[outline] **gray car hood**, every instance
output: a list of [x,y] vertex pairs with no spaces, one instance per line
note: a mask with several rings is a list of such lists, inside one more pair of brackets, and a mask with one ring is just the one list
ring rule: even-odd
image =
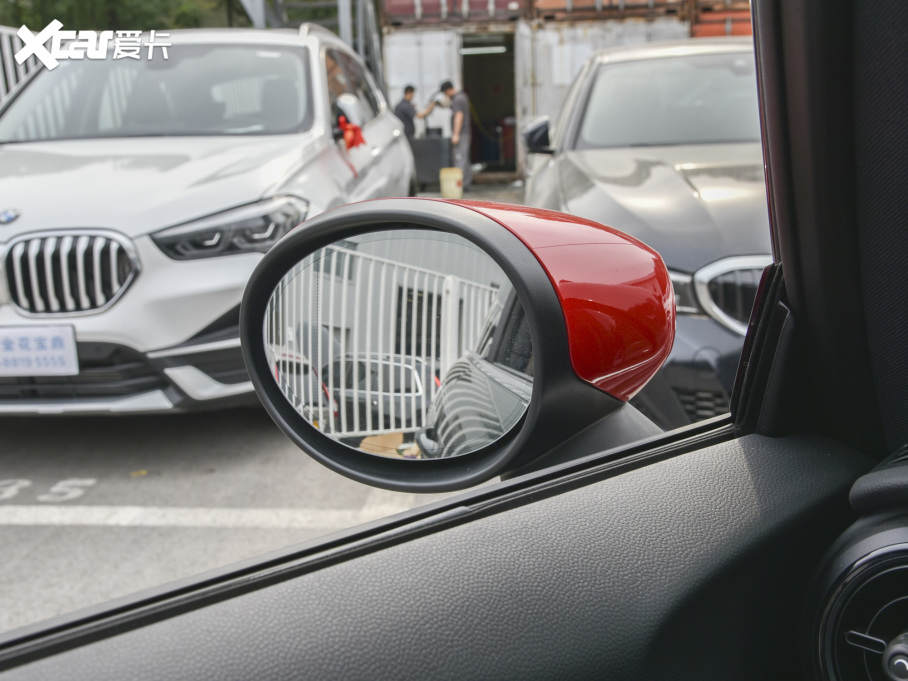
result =
[[732,255],[770,254],[771,247],[761,148],[759,144],[740,144],[655,147],[568,151],[559,156],[559,178],[569,212],[603,223],[632,235],[657,250],[671,269],[692,272],[707,264]]
[[133,237],[260,199],[279,188],[313,152],[318,138],[313,134],[247,137],[166,137],[101,139],[0,145],[0,212],[11,209],[18,211],[21,217],[7,225],[0,225],[0,243],[26,231],[74,227],[111,228]]

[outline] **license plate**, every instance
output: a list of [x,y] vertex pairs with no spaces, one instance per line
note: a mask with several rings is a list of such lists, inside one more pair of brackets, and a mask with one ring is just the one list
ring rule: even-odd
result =
[[0,327],[0,376],[6,377],[25,376],[58,376],[77,375],[79,371],[74,330],[72,326],[32,326],[28,327]]

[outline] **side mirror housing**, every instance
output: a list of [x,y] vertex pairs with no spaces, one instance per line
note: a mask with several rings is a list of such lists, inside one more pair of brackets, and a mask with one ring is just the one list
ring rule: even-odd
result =
[[436,492],[467,488],[497,475],[513,475],[654,435],[660,430],[627,403],[657,371],[669,355],[674,337],[675,307],[669,274],[658,253],[631,237],[591,221],[554,212],[480,202],[421,199],[389,199],[344,206],[310,219],[268,251],[249,280],[241,309],[241,337],[244,356],[254,387],[273,420],[298,446],[324,465],[357,481],[399,491]]
[[343,93],[337,98],[336,103],[337,112],[339,116],[344,116],[348,123],[361,127],[366,123],[366,120],[360,100],[354,95],[350,93]]
[[550,154],[554,154],[555,150],[551,147],[550,136],[550,120],[548,116],[541,116],[532,120],[524,129],[523,135],[529,153]]

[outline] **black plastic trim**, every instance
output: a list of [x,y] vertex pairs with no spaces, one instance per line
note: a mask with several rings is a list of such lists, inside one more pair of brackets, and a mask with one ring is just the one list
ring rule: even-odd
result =
[[226,312],[217,319],[201,330],[185,342],[167,349],[173,349],[187,347],[194,345],[207,343],[239,337],[239,322],[240,306],[238,305]]
[[809,423],[800,423],[864,451],[884,453],[884,437],[872,374],[862,296],[855,293],[862,290],[856,204],[853,31],[852,3],[831,3],[820,0],[768,0],[753,4],[764,153],[775,261],[785,264],[787,293],[803,347],[809,349],[804,359]]
[[839,676],[834,653],[836,648],[841,642],[834,639],[842,609],[852,595],[871,578],[892,567],[903,567],[908,564],[908,509],[903,508],[892,512],[862,517],[841,535],[826,554],[814,578],[807,598],[802,627],[804,639],[803,653],[805,666],[817,681],[853,681]]

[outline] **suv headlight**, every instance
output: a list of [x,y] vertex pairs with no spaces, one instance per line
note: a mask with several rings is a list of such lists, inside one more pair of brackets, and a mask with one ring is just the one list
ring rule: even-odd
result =
[[670,278],[672,283],[675,297],[677,314],[682,315],[703,315],[704,313],[697,301],[692,275],[677,272],[673,271],[669,271]]
[[284,235],[304,220],[308,210],[308,203],[301,199],[289,196],[280,196],[230,210],[160,231],[151,235],[152,240],[169,257],[179,260],[187,260],[251,252],[265,253]]

